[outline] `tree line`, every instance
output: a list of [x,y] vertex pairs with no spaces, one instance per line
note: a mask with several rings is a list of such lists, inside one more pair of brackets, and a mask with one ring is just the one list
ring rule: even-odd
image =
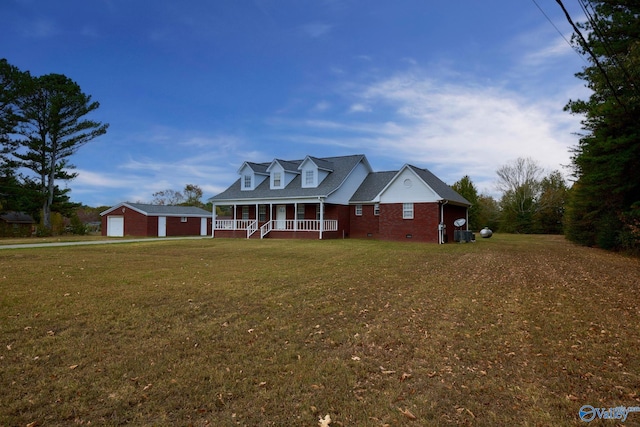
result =
[[40,220],[42,233],[52,233],[52,211],[72,218],[73,210],[79,205],[71,203],[68,195],[69,189],[58,186],[58,182],[72,179],[77,175],[71,171],[75,168],[68,160],[78,149],[93,139],[106,133],[109,125],[85,117],[100,107],[99,103],[83,92],[78,84],[64,75],[54,73],[34,77],[27,71],[22,71],[4,59],[0,60],[0,211],[22,211],[32,214]]
[[496,171],[497,179],[496,186],[502,196],[497,200],[488,195],[479,194],[470,177],[466,176],[452,185],[452,188],[472,203],[468,216],[470,229],[475,230],[488,227],[494,231],[531,234],[563,234],[564,213],[569,194],[569,188],[561,173],[557,170],[545,175],[544,170],[536,161],[530,158],[519,158],[501,167]]

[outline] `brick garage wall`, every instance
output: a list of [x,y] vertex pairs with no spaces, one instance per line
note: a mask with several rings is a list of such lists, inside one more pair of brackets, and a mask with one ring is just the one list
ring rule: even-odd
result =
[[355,205],[349,206],[349,212],[351,227],[350,237],[357,238],[380,238],[380,215],[374,215],[374,205],[362,205],[362,216],[355,215]]
[[[157,218],[151,219],[144,215],[125,206],[124,219],[124,236],[157,236]],[[152,220],[155,219],[155,234],[148,234],[153,231],[153,226],[149,223],[154,221]]]
[[[403,241],[414,241],[438,243],[439,203],[414,203],[414,219],[403,219],[403,203],[399,204],[381,204],[380,208],[379,231],[380,239],[386,240]],[[411,238],[406,237],[411,234]]]

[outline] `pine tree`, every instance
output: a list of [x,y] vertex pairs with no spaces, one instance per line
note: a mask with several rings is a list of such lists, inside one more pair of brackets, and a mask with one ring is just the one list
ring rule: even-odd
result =
[[579,35],[574,38],[583,54],[589,55],[590,64],[577,74],[593,92],[588,100],[570,101],[566,108],[573,113],[584,115],[583,128],[585,132],[574,152],[572,159],[576,181],[572,190],[566,218],[566,234],[568,238],[585,245],[596,245],[609,249],[619,249],[629,245],[629,240],[625,233],[627,218],[640,197],[640,119],[640,1],[623,2],[608,0],[584,1],[587,21],[576,27],[588,31],[588,37],[582,39]]

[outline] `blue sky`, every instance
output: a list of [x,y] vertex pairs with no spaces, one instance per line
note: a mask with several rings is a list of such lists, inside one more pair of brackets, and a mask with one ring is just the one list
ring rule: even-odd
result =
[[[64,73],[102,105],[90,118],[110,124],[109,132],[81,148],[71,159],[80,176],[67,183],[72,200],[92,206],[111,205],[122,201],[151,202],[154,192],[166,189],[182,190],[187,183],[201,186],[207,199],[235,182],[241,162],[365,154],[376,171],[397,170],[407,163],[429,169],[450,185],[467,174],[482,193],[495,195],[496,169],[520,157],[531,157],[549,172],[570,164],[570,149],[577,144],[580,119],[562,110],[568,100],[589,97],[584,84],[573,75],[587,65],[557,31],[569,39],[572,32],[555,0],[536,0],[558,30],[547,19],[532,0],[381,1],[377,0],[72,0],[3,0],[0,4],[0,55],[12,64],[35,75]],[[574,19],[581,19],[577,0],[565,1]]]

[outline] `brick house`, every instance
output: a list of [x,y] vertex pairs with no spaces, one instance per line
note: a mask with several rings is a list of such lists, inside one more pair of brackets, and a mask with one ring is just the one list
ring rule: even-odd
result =
[[[466,217],[470,203],[428,170],[405,164],[399,171],[374,172],[364,154],[347,156],[320,158],[308,156],[300,160],[287,161],[276,159],[269,163],[244,162],[238,171],[240,178],[224,191],[210,199],[214,206],[212,237],[272,238],[374,238],[384,240],[411,240],[425,242],[443,243],[453,240],[454,220]],[[231,216],[223,218],[215,218],[216,206],[230,206]]]
[[116,205],[101,213],[102,235],[112,237],[135,236],[159,237],[174,236],[206,236],[211,234],[211,213],[201,208],[190,206],[166,206],[124,202]]

